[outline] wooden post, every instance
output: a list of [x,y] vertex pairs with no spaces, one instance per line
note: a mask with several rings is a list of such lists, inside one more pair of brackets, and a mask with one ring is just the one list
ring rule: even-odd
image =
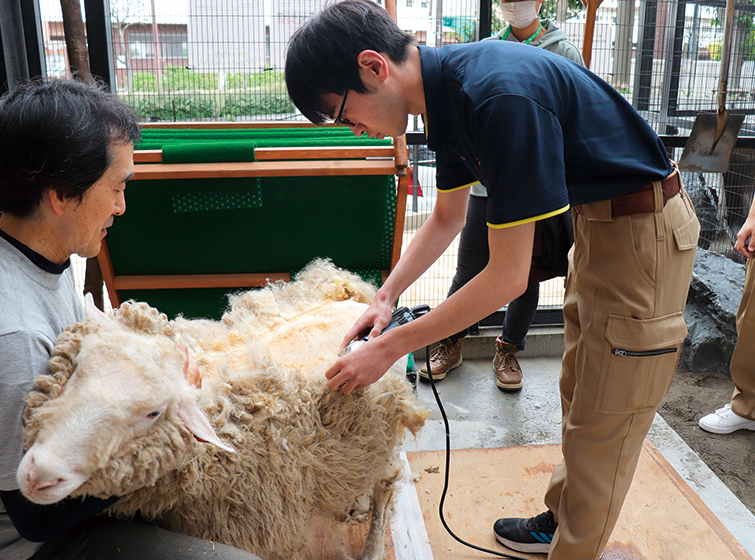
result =
[[[71,74],[77,80],[91,85],[95,82],[90,70],[85,31],[79,0],[61,0],[61,5],[65,38]],[[84,293],[91,293],[95,304],[99,309],[104,310],[104,282],[97,258],[89,258],[86,262],[86,268],[84,284]]]
[[386,10],[394,21],[397,22],[396,0],[386,0],[385,5]]
[[582,0],[583,4],[585,4],[587,8],[587,12],[582,53],[586,68],[590,68],[595,23],[597,10],[603,0]]

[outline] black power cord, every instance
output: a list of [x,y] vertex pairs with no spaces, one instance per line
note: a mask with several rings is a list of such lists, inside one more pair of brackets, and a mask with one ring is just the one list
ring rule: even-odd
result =
[[426,361],[429,381],[436,401],[444,423],[446,448],[445,459],[444,487],[441,496],[439,507],[439,513],[441,522],[446,531],[458,542],[472,549],[497,556],[514,560],[527,560],[524,558],[488,549],[466,542],[455,534],[448,525],[444,517],[443,508],[449,485],[450,455],[450,428],[447,416],[435,386],[435,381],[431,371],[429,346],[426,347]]

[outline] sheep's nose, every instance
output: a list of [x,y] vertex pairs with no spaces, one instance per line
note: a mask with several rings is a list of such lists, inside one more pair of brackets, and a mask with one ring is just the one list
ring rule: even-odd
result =
[[27,484],[30,492],[34,493],[46,490],[54,487],[61,483],[64,479],[37,471],[39,471],[35,464],[34,458],[32,456],[30,467],[27,476]]
[[53,488],[59,484],[64,480],[60,478],[48,480],[47,481],[43,480],[35,481],[37,480],[30,480],[30,488],[33,492],[37,492],[47,490]]

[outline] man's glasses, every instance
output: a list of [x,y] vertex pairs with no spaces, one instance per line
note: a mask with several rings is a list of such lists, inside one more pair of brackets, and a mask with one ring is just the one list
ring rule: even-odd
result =
[[343,97],[342,103],[339,111],[337,117],[333,120],[334,124],[339,125],[352,126],[356,126],[352,122],[345,118],[343,116],[345,105],[349,91],[348,88]]

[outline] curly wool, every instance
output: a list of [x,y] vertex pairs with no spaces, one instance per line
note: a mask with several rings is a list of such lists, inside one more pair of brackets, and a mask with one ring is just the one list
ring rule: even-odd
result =
[[[299,558],[307,549],[311,522],[317,514],[346,519],[354,503],[377,488],[390,495],[400,472],[396,457],[406,428],[415,435],[430,413],[418,405],[400,367],[395,367],[376,383],[351,396],[329,390],[322,378],[280,366],[271,352],[257,340],[295,318],[334,302],[373,297],[375,289],[352,274],[337,270],[330,263],[319,261],[309,266],[294,283],[273,286],[236,297],[221,323],[180,319],[173,321],[143,303],[124,302],[115,318],[123,327],[153,336],[167,336],[187,345],[204,378],[199,403],[219,437],[239,451],[233,454],[196,440],[177,416],[174,403],[149,434],[126,441],[72,496],[123,496],[108,510],[112,515],[131,516],[138,512],[170,529],[242,548],[269,560]],[[48,375],[38,378],[26,404],[27,446],[33,442],[40,421],[44,421],[42,404],[60,394],[74,369],[83,338],[99,328],[88,320],[67,330],[57,341]]]
[[292,284],[279,281],[270,285],[267,289],[260,291],[250,291],[229,297],[230,309],[222,318],[223,323],[232,328],[244,330],[253,334],[266,333],[306,311],[316,308],[326,302],[349,301],[369,304],[375,296],[376,288],[363,280],[358,275],[341,270],[334,274],[335,268],[326,261],[317,259],[301,270],[293,284],[298,288],[294,290],[289,289]]

